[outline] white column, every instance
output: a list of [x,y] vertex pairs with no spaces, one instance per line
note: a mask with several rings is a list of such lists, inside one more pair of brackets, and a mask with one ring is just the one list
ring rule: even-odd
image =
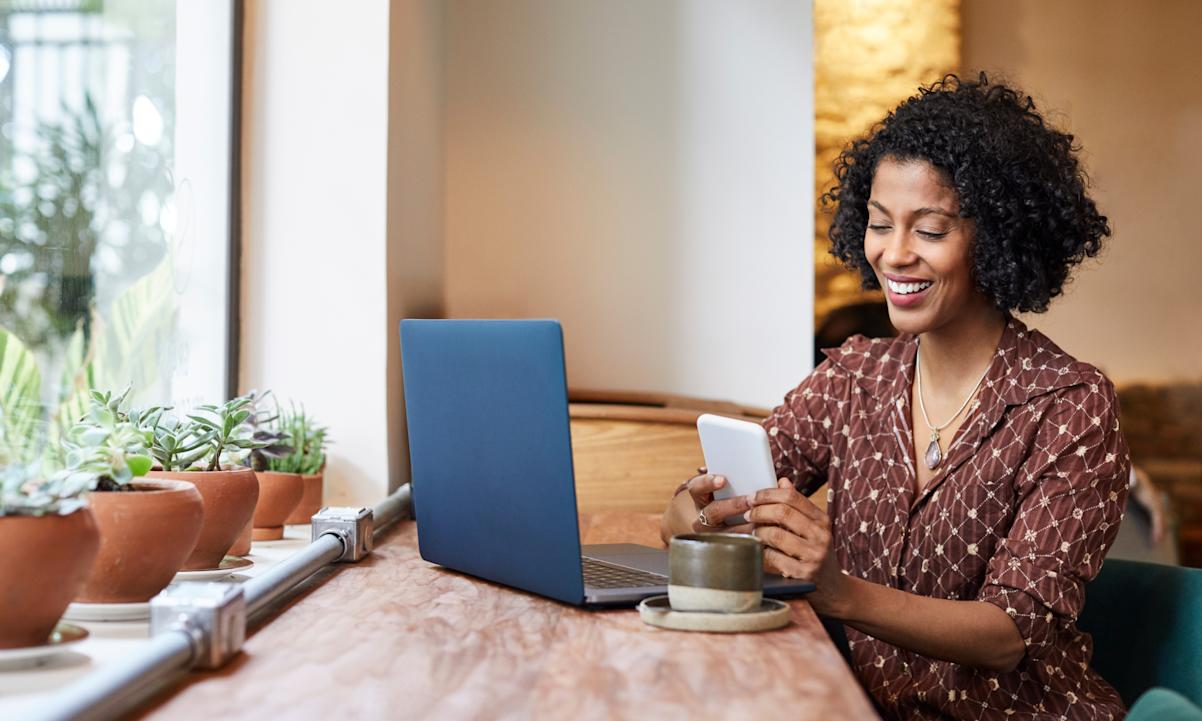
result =
[[371,504],[388,492],[390,437],[387,414],[387,357],[392,335],[387,333],[387,211],[389,79],[389,3],[385,0],[366,0],[334,6],[318,0],[254,0],[245,4],[245,59],[243,97],[243,220],[241,389],[270,388],[282,399],[295,399],[330,428],[333,441],[327,472],[327,504]]

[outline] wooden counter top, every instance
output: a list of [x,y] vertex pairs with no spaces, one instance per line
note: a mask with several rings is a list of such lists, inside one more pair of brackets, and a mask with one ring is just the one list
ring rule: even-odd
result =
[[[724,719],[876,719],[870,704],[805,600],[792,601],[792,625],[775,632],[727,636],[666,631],[645,626],[634,610],[586,611],[426,564],[417,554],[415,525],[407,521],[390,532],[365,562],[345,567],[298,598],[246,640],[242,656],[219,672],[197,673],[143,711],[139,718],[171,720],[250,719],[269,721],[301,719]],[[656,515],[618,512],[582,516],[582,536],[587,543],[632,542],[659,545]]]

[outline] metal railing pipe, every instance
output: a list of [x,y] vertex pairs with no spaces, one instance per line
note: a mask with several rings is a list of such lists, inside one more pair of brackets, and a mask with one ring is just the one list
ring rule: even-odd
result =
[[195,653],[193,643],[187,632],[180,630],[159,634],[151,638],[137,653],[91,672],[58,693],[50,703],[25,717],[25,721],[105,721],[116,718],[165,686],[185,677],[192,666]]
[[243,586],[247,607],[247,615],[251,616],[326,566],[332,563],[342,555],[344,548],[343,541],[336,536],[327,534],[321,536],[295,555],[291,556],[261,575],[246,581]]
[[[197,662],[197,646],[188,631],[180,629],[155,634],[131,656],[101,667],[57,692],[53,698],[22,721],[103,721],[116,718],[160,690],[183,677]],[[303,550],[243,585],[247,619],[266,608],[317,572],[341,558],[346,550],[346,538],[332,532],[321,535]],[[387,527],[409,515],[411,501],[410,490],[406,484],[372,509],[372,535],[377,538]]]
[[373,508],[374,522],[374,530],[373,535],[377,537],[381,535],[383,531],[398,521],[411,515],[412,502],[411,495],[411,486],[407,483],[396,490]]

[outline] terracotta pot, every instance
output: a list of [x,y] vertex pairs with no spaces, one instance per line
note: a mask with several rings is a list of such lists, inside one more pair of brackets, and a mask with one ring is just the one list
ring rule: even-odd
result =
[[85,508],[68,515],[26,516],[0,516],[0,649],[40,645],[46,642],[65,610],[87,578],[99,547],[99,533],[93,513]]
[[89,603],[134,603],[147,601],[167,585],[194,548],[201,531],[204,514],[204,506],[197,488],[191,483],[160,479],[134,483],[135,491],[113,492],[94,492],[88,497],[100,531],[100,548],[88,579],[76,600]]
[[301,475],[303,486],[303,496],[298,506],[285,521],[286,525],[301,524],[309,524],[311,517],[323,508],[323,492],[324,474],[320,472],[316,474],[305,474]]
[[256,473],[259,479],[260,491],[259,500],[255,510],[253,536],[254,540],[278,540],[283,538],[283,527],[285,519],[294,511],[302,499],[304,487],[300,474],[265,471]]
[[209,471],[150,471],[148,477],[187,481],[194,484],[200,494],[204,508],[204,516],[200,533],[192,552],[185,560],[181,570],[198,570],[218,567],[240,532],[252,516],[259,496],[259,485],[252,470],[245,468],[227,470]]
[[245,524],[238,537],[227,553],[231,556],[245,556],[250,554],[252,541],[253,527],[253,519]]

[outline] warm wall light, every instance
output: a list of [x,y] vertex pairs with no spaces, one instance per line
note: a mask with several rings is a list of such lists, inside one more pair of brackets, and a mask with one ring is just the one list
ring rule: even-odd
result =
[[[833,184],[832,164],[846,142],[866,130],[903,99],[913,94],[920,84],[927,84],[960,67],[960,0],[814,0],[816,183],[816,198]],[[833,308],[876,296],[860,290],[859,276],[843,270],[828,253],[827,229],[830,219],[818,208],[815,216],[815,328]]]

